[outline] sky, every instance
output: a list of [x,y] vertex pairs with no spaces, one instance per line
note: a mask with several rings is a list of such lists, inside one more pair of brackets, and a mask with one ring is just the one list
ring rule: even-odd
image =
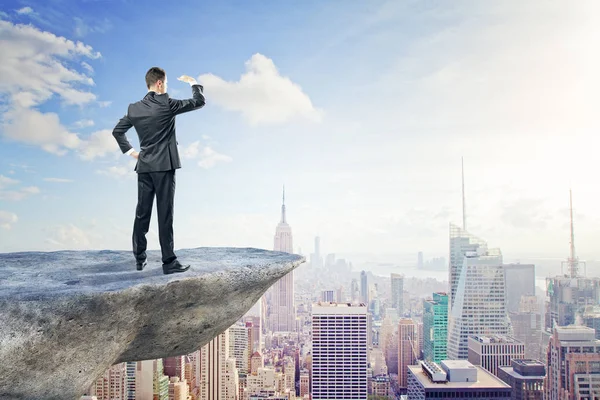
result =
[[[569,248],[569,188],[573,190],[576,247],[581,259],[600,259],[600,203],[598,118],[600,79],[600,3],[593,1],[434,1],[170,2],[146,1],[143,7],[133,0],[5,1],[0,11],[0,252],[100,249],[129,250],[137,196],[135,160],[121,153],[110,132],[129,106],[146,95],[145,72],[154,65],[166,69],[171,98],[191,98],[190,86],[175,78],[189,74],[205,87],[206,107],[177,117],[177,133],[183,168],[176,171],[175,248],[212,246],[272,248],[285,184],[287,219],[293,230],[294,248],[306,254],[314,250],[314,236],[320,235],[323,252],[341,254],[425,254],[425,258],[447,256],[449,222],[462,223],[461,186],[461,156],[465,166],[467,229],[502,250],[505,257],[567,257]],[[159,249],[155,212],[148,237],[150,249]],[[134,127],[126,134],[136,149],[140,147]]]

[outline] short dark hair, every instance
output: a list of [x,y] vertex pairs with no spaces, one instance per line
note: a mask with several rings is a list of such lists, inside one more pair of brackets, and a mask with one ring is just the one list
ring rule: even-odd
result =
[[155,85],[158,80],[162,80],[164,82],[166,75],[164,69],[157,67],[153,67],[148,70],[145,77],[146,83],[148,89],[153,85]]

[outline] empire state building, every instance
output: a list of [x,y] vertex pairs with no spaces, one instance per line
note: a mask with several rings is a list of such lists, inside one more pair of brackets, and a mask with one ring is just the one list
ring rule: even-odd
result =
[[[296,314],[294,302],[294,272],[292,271],[275,283],[271,288],[269,322],[270,327],[272,332],[292,332],[296,330]],[[281,211],[281,220],[277,226],[274,238],[274,251],[293,253],[292,231],[290,226],[286,220],[285,195],[285,187],[283,193],[283,201]]]

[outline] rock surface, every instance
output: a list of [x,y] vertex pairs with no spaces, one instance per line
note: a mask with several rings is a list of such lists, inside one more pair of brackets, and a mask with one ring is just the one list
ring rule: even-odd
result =
[[143,271],[136,271],[133,255],[128,251],[77,251],[0,253],[0,399],[76,399],[112,364],[125,361],[136,361],[188,354],[198,349],[234,323],[250,309],[271,285],[305,261],[302,256],[251,248],[198,248],[180,250],[176,253],[182,262],[193,266],[184,273],[163,275],[159,251],[148,251],[148,264]]

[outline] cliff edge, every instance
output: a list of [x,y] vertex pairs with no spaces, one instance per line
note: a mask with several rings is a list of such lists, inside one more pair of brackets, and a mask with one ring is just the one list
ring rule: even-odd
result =
[[148,264],[143,271],[136,271],[133,255],[128,251],[75,251],[0,253],[0,399],[76,399],[110,366],[119,362],[153,359],[192,353],[233,324],[249,310],[269,287],[306,260],[302,256],[251,248],[197,248],[178,250],[177,254],[181,262],[193,265],[187,272],[163,276],[159,251],[148,251]]

